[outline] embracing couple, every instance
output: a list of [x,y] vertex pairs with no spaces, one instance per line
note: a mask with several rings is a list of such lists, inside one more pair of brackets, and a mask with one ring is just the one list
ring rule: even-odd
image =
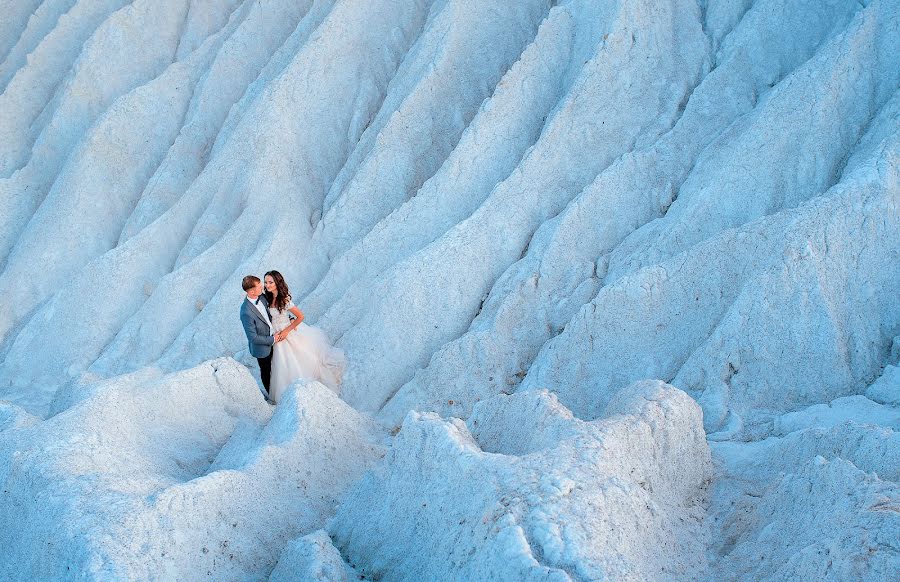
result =
[[342,350],[332,346],[322,330],[303,323],[304,315],[292,302],[288,287],[282,275],[277,271],[268,271],[264,277],[264,282],[254,275],[246,275],[241,282],[246,295],[240,310],[240,319],[248,339],[250,353],[259,363],[261,379],[267,394],[267,402],[277,404],[287,387],[299,379],[319,381],[334,391],[338,392],[346,361]]

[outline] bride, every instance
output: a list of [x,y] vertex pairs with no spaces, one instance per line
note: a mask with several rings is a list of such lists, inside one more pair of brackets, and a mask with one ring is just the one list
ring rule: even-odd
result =
[[269,398],[277,404],[287,387],[297,379],[316,380],[338,393],[346,361],[343,351],[331,345],[328,339],[320,329],[303,323],[304,315],[292,302],[288,287],[281,273],[273,270],[266,273],[264,277],[265,295],[273,329],[276,333],[276,341],[273,348],[272,367]]

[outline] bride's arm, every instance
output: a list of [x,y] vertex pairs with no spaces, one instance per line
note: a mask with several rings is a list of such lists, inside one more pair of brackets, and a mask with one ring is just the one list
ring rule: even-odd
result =
[[285,335],[300,325],[304,318],[304,314],[296,306],[292,306],[289,310],[295,317],[291,323],[283,330],[282,330]]

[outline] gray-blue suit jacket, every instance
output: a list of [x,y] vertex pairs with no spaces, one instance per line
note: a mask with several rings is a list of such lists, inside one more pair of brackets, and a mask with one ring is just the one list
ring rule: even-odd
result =
[[[272,352],[272,347],[274,343],[274,337],[271,332],[270,326],[252,303],[245,297],[240,310],[240,319],[249,343],[249,350],[251,355],[257,358],[267,358]],[[268,308],[268,303],[262,294],[259,299],[266,309]]]

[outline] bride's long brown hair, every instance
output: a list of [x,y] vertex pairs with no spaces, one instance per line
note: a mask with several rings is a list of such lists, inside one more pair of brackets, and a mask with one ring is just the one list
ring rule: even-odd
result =
[[278,312],[283,312],[291,298],[288,287],[281,273],[275,270],[265,273],[264,277],[271,276],[275,284],[277,292],[277,296],[273,296],[273,294],[266,289],[264,293],[269,306],[274,307],[280,311]]

